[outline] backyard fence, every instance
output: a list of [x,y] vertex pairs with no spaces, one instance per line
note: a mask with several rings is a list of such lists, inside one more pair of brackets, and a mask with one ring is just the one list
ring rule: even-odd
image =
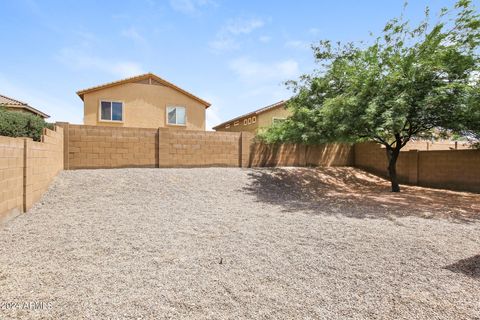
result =
[[[54,130],[45,129],[41,142],[35,142],[28,138],[0,137],[0,221],[30,208],[42,195],[58,172],[63,169],[123,168],[128,167],[203,167],[216,166],[239,167],[298,166],[355,166],[386,177],[387,162],[385,149],[375,143],[365,143],[353,145],[339,144],[330,144],[309,146],[298,144],[268,145],[256,142],[252,133],[244,132],[216,132],[192,131],[170,128],[151,129],[98,126],[74,125],[66,123],[58,123]],[[398,176],[402,183],[455,190],[480,192],[480,150],[444,150],[426,151],[413,149],[425,144],[410,145],[400,154],[397,166]],[[430,144],[427,148],[441,148]],[[445,144],[442,148],[454,149]]]
[[[397,174],[400,182],[415,185],[464,191],[480,192],[480,150],[465,149],[463,150],[420,150],[410,149],[405,151],[401,151],[397,163]],[[354,166],[358,167],[382,176],[387,176],[387,164],[386,149],[378,144],[372,143],[361,143],[354,146]]]
[[137,167],[197,167],[214,166],[237,167],[292,166],[316,165],[343,166],[353,165],[353,148],[348,145],[336,144],[312,146],[307,146],[294,144],[276,145],[267,145],[254,142],[254,134],[247,132],[214,132],[183,130],[168,128],[151,129],[77,125],[57,123],[64,128],[65,136],[64,144],[65,158],[65,169],[108,168]]
[[29,138],[15,138],[0,136],[0,223],[29,209],[43,194],[47,190],[49,185],[52,180],[63,168],[63,159],[64,155],[63,148],[63,129],[55,126],[54,130],[44,129],[40,142],[36,142]]

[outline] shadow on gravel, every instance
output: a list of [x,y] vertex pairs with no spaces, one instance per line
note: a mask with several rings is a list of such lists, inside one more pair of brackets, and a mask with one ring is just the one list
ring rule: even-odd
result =
[[444,267],[446,269],[456,273],[462,273],[470,277],[480,279],[480,255],[478,255],[465,259],[459,260],[459,261],[451,265]]
[[318,214],[342,215],[357,218],[383,218],[390,219],[394,217],[416,216],[424,218],[446,218],[456,222],[467,223],[480,219],[480,194],[449,191],[402,185],[402,193],[390,193],[390,183],[384,179],[356,168],[346,167],[320,167],[318,168],[265,168],[253,170],[250,174],[250,183],[244,190],[255,195],[259,201],[283,206],[285,211],[292,212],[303,210]]

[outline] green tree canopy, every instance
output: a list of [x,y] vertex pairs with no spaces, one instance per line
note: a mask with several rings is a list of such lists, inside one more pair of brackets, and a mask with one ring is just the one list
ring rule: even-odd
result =
[[392,184],[392,191],[400,191],[396,175],[396,163],[400,150],[412,138],[430,136],[434,134],[459,134],[470,137],[480,134],[480,73],[479,68],[480,18],[469,0],[459,0],[453,8],[441,10],[434,22],[427,7],[424,21],[414,27],[402,16],[387,23],[381,35],[373,40],[370,45],[350,43],[345,44],[322,41],[312,47],[319,69],[310,74],[302,76],[299,82],[289,81],[295,93],[288,105],[294,114],[285,122],[268,130],[260,137],[269,142],[287,142],[320,143],[333,141],[354,142],[372,140],[385,146],[389,164],[388,169]]
[[0,136],[21,137],[29,137],[36,141],[40,141],[41,136],[42,134],[43,128],[48,128],[52,129],[54,126],[48,123],[42,118],[36,115],[24,112],[18,111],[13,111],[7,110],[4,106],[0,105]]

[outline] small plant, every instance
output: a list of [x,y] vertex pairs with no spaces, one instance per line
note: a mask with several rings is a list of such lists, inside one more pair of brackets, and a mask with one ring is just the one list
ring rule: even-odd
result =
[[29,137],[36,141],[40,141],[42,133],[43,128],[53,129],[53,124],[48,123],[42,118],[36,115],[30,114],[28,113],[12,111],[8,110],[4,107],[0,106],[0,135],[4,136],[17,137]]

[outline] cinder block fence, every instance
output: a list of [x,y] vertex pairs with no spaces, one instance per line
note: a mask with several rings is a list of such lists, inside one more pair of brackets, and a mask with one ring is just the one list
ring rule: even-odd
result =
[[65,136],[64,145],[65,155],[64,159],[65,169],[141,167],[196,167],[215,166],[238,167],[291,166],[320,165],[331,165],[342,166],[353,165],[353,146],[337,144],[314,146],[308,146],[291,144],[279,145],[267,145],[254,143],[254,134],[247,132],[214,132],[183,130],[171,128],[148,129],[75,125],[64,123],[56,123],[64,128]]
[[[239,167],[294,166],[356,166],[386,177],[387,166],[385,149],[376,144],[368,143],[352,145],[334,144],[307,146],[299,144],[267,145],[255,142],[253,134],[246,132],[219,132],[189,131],[171,128],[148,129],[74,125],[66,123],[58,123],[54,130],[45,129],[40,143],[26,138],[0,137],[0,222],[27,210],[42,196],[57,173],[63,169],[121,168],[128,167],[205,167],[216,166]],[[480,150],[454,150],[428,151],[408,150],[400,154],[397,169],[400,181],[407,184],[466,191],[480,192]]]
[[63,168],[64,164],[63,160],[64,156],[63,147],[63,129],[55,126],[54,130],[45,129],[41,138],[41,142],[36,142],[29,138],[15,138],[0,136],[0,223],[28,210],[44,193],[53,179]]
[[[400,182],[412,185],[416,185],[428,187],[450,189],[454,190],[480,192],[480,150],[467,149],[461,150],[417,150],[411,149],[406,151],[401,152],[397,164],[397,174]],[[354,145],[354,165],[358,167],[385,177],[387,176],[387,165],[386,149],[375,143],[363,143]]]

